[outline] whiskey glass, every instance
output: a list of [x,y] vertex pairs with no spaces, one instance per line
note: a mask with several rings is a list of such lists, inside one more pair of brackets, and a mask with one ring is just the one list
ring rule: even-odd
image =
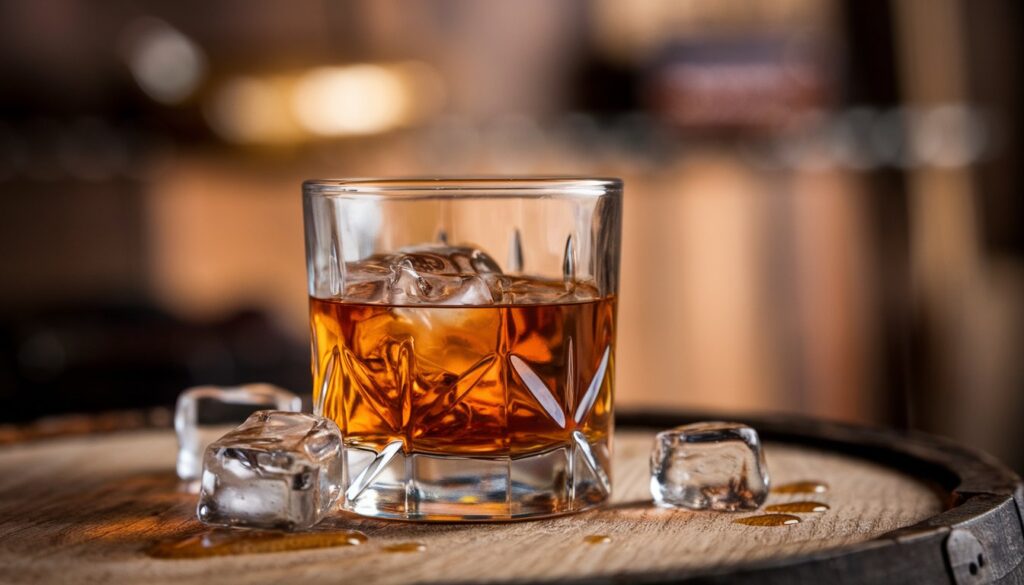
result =
[[616,308],[620,247],[622,182],[616,178],[470,178],[464,179],[351,179],[307,181],[302,185],[310,310],[314,411],[337,422],[345,438],[345,469],[343,509],[370,517],[442,521],[513,520],[578,512],[601,504],[610,496]]

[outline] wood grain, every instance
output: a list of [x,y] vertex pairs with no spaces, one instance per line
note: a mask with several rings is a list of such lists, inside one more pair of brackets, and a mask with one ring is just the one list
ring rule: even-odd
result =
[[[143,551],[160,539],[197,533],[204,529],[194,518],[195,496],[179,490],[173,468],[175,441],[170,431],[136,431],[105,436],[52,440],[0,449],[0,583],[144,583],[154,585],[200,579],[227,584],[283,583],[402,583],[513,580],[611,575],[666,569],[701,568],[810,552],[861,542],[939,513],[941,500],[929,487],[904,474],[867,461],[808,448],[770,443],[765,448],[773,481],[822,480],[832,487],[825,495],[772,494],[769,504],[812,498],[832,506],[828,512],[803,514],[800,525],[768,528],[733,524],[740,515],[664,510],[652,507],[647,486],[647,455],[654,434],[627,430],[617,434],[614,465],[616,497],[602,510],[556,519],[504,524],[424,524],[385,522],[338,514],[321,524],[317,530],[360,529],[370,538],[361,546],[190,560],[164,560],[147,557]],[[408,541],[426,544],[423,552],[389,553],[385,549]],[[607,534],[612,542],[587,544],[586,537]]]

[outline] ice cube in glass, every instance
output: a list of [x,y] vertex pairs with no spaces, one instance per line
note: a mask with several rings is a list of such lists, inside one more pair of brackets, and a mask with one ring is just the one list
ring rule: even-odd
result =
[[346,277],[349,284],[345,293],[348,298],[365,302],[385,302],[397,304],[475,305],[492,303],[495,299],[488,283],[501,275],[501,268],[486,252],[469,246],[452,246],[445,244],[421,244],[403,248],[394,253],[374,255],[365,259],[349,263],[346,267]]

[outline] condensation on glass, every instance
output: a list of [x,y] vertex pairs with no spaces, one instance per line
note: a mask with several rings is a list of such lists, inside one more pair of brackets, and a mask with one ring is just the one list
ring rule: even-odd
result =
[[374,517],[426,520],[490,520],[548,516],[585,510],[607,500],[612,490],[610,463],[622,183],[615,179],[551,178],[543,179],[377,180],[373,179],[308,181],[303,185],[312,346],[315,412],[336,421],[344,435],[346,475],[343,508]]

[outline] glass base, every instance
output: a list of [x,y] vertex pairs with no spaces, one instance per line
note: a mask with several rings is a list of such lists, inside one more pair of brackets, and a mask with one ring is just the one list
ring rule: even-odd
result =
[[349,446],[346,451],[347,488],[342,504],[343,509],[365,516],[381,518],[426,521],[486,521],[537,518],[578,512],[601,504],[610,496],[609,453],[606,443],[591,444],[579,433],[575,433],[574,441],[542,452],[519,456],[473,457],[403,452],[402,443],[397,441],[378,451],[362,446]]

